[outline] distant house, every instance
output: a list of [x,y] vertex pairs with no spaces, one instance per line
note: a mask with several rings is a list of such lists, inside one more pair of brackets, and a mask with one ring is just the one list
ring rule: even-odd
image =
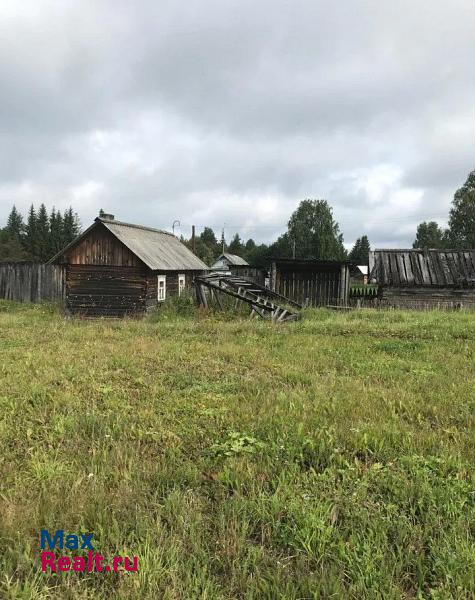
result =
[[229,272],[233,275],[243,277],[252,280],[261,285],[268,285],[268,269],[258,266],[252,266],[245,260],[239,256],[227,253],[222,253],[211,267],[211,270],[216,271],[224,271]]
[[222,253],[211,267],[212,270],[228,270],[232,267],[238,267],[249,266],[247,261],[237,255],[226,253]]
[[70,312],[98,316],[119,316],[141,313],[163,301],[170,295],[178,295],[191,286],[194,275],[208,270],[207,266],[171,233],[153,228],[117,221],[113,215],[104,215],[95,219],[93,224],[48,262],[66,266],[66,303]]
[[409,250],[395,249],[387,250],[381,249],[370,252],[370,283],[378,284],[381,304],[397,307],[424,308],[455,308],[463,306],[475,307],[475,250],[433,250],[413,249]]
[[350,267],[351,283],[365,285],[368,283],[368,265],[353,265]]
[[346,261],[325,260],[273,259],[270,274],[270,289],[303,305],[322,306],[347,306],[349,298],[350,270],[350,263]]

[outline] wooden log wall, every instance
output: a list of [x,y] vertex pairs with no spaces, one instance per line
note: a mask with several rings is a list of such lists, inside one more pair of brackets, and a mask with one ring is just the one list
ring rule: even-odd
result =
[[397,308],[408,308],[425,310],[440,309],[475,308],[475,288],[455,288],[426,286],[428,287],[382,287],[380,291],[381,305]]
[[60,265],[54,265],[33,263],[13,262],[0,263],[0,298],[19,302],[32,303],[47,301],[62,302],[65,298],[65,268]]
[[147,278],[145,269],[141,267],[125,267],[82,265],[75,264],[67,266],[67,306],[71,313],[86,316],[120,317],[130,315],[144,313],[146,305],[145,300],[146,296]]
[[167,298],[174,295],[178,295],[179,289],[178,276],[184,273],[185,277],[185,288],[188,293],[194,292],[193,280],[195,276],[204,273],[201,271],[182,271],[149,271],[147,274],[146,309],[150,310],[157,305],[158,299],[157,301],[158,287],[157,276],[162,275],[166,275],[166,296]]

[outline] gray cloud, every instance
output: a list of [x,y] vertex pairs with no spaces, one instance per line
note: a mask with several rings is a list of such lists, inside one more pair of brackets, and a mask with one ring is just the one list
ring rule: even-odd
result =
[[226,221],[227,231],[266,242],[283,231],[291,212],[304,197],[324,197],[331,202],[347,243],[366,232],[375,246],[411,244],[418,221],[434,219],[444,225],[453,193],[475,165],[472,141],[475,137],[475,82],[473,72],[475,10],[471,0],[383,3],[372,0],[333,4],[317,1],[194,1],[186,3],[142,1],[139,5],[123,0],[44,1],[0,4],[0,225],[14,202],[25,211],[31,202],[64,208],[72,203],[86,226],[102,206],[123,219],[169,228],[175,218],[182,222],[182,232],[188,236],[190,224],[219,226]]

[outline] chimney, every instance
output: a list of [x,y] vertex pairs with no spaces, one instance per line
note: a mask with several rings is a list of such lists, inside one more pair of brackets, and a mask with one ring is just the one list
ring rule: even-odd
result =
[[103,211],[102,210],[99,214],[99,218],[109,220],[114,220],[114,218],[115,218],[113,214],[106,213]]

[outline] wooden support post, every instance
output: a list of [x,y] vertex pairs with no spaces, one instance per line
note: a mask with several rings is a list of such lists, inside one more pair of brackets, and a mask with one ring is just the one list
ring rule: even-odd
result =
[[221,301],[220,294],[219,292],[215,291],[214,294],[216,301],[218,305],[221,310],[223,309],[223,306]]
[[274,292],[278,291],[277,290],[277,281],[276,283],[277,275],[277,270],[276,263],[272,261],[270,277],[271,278],[270,285],[270,289]]

